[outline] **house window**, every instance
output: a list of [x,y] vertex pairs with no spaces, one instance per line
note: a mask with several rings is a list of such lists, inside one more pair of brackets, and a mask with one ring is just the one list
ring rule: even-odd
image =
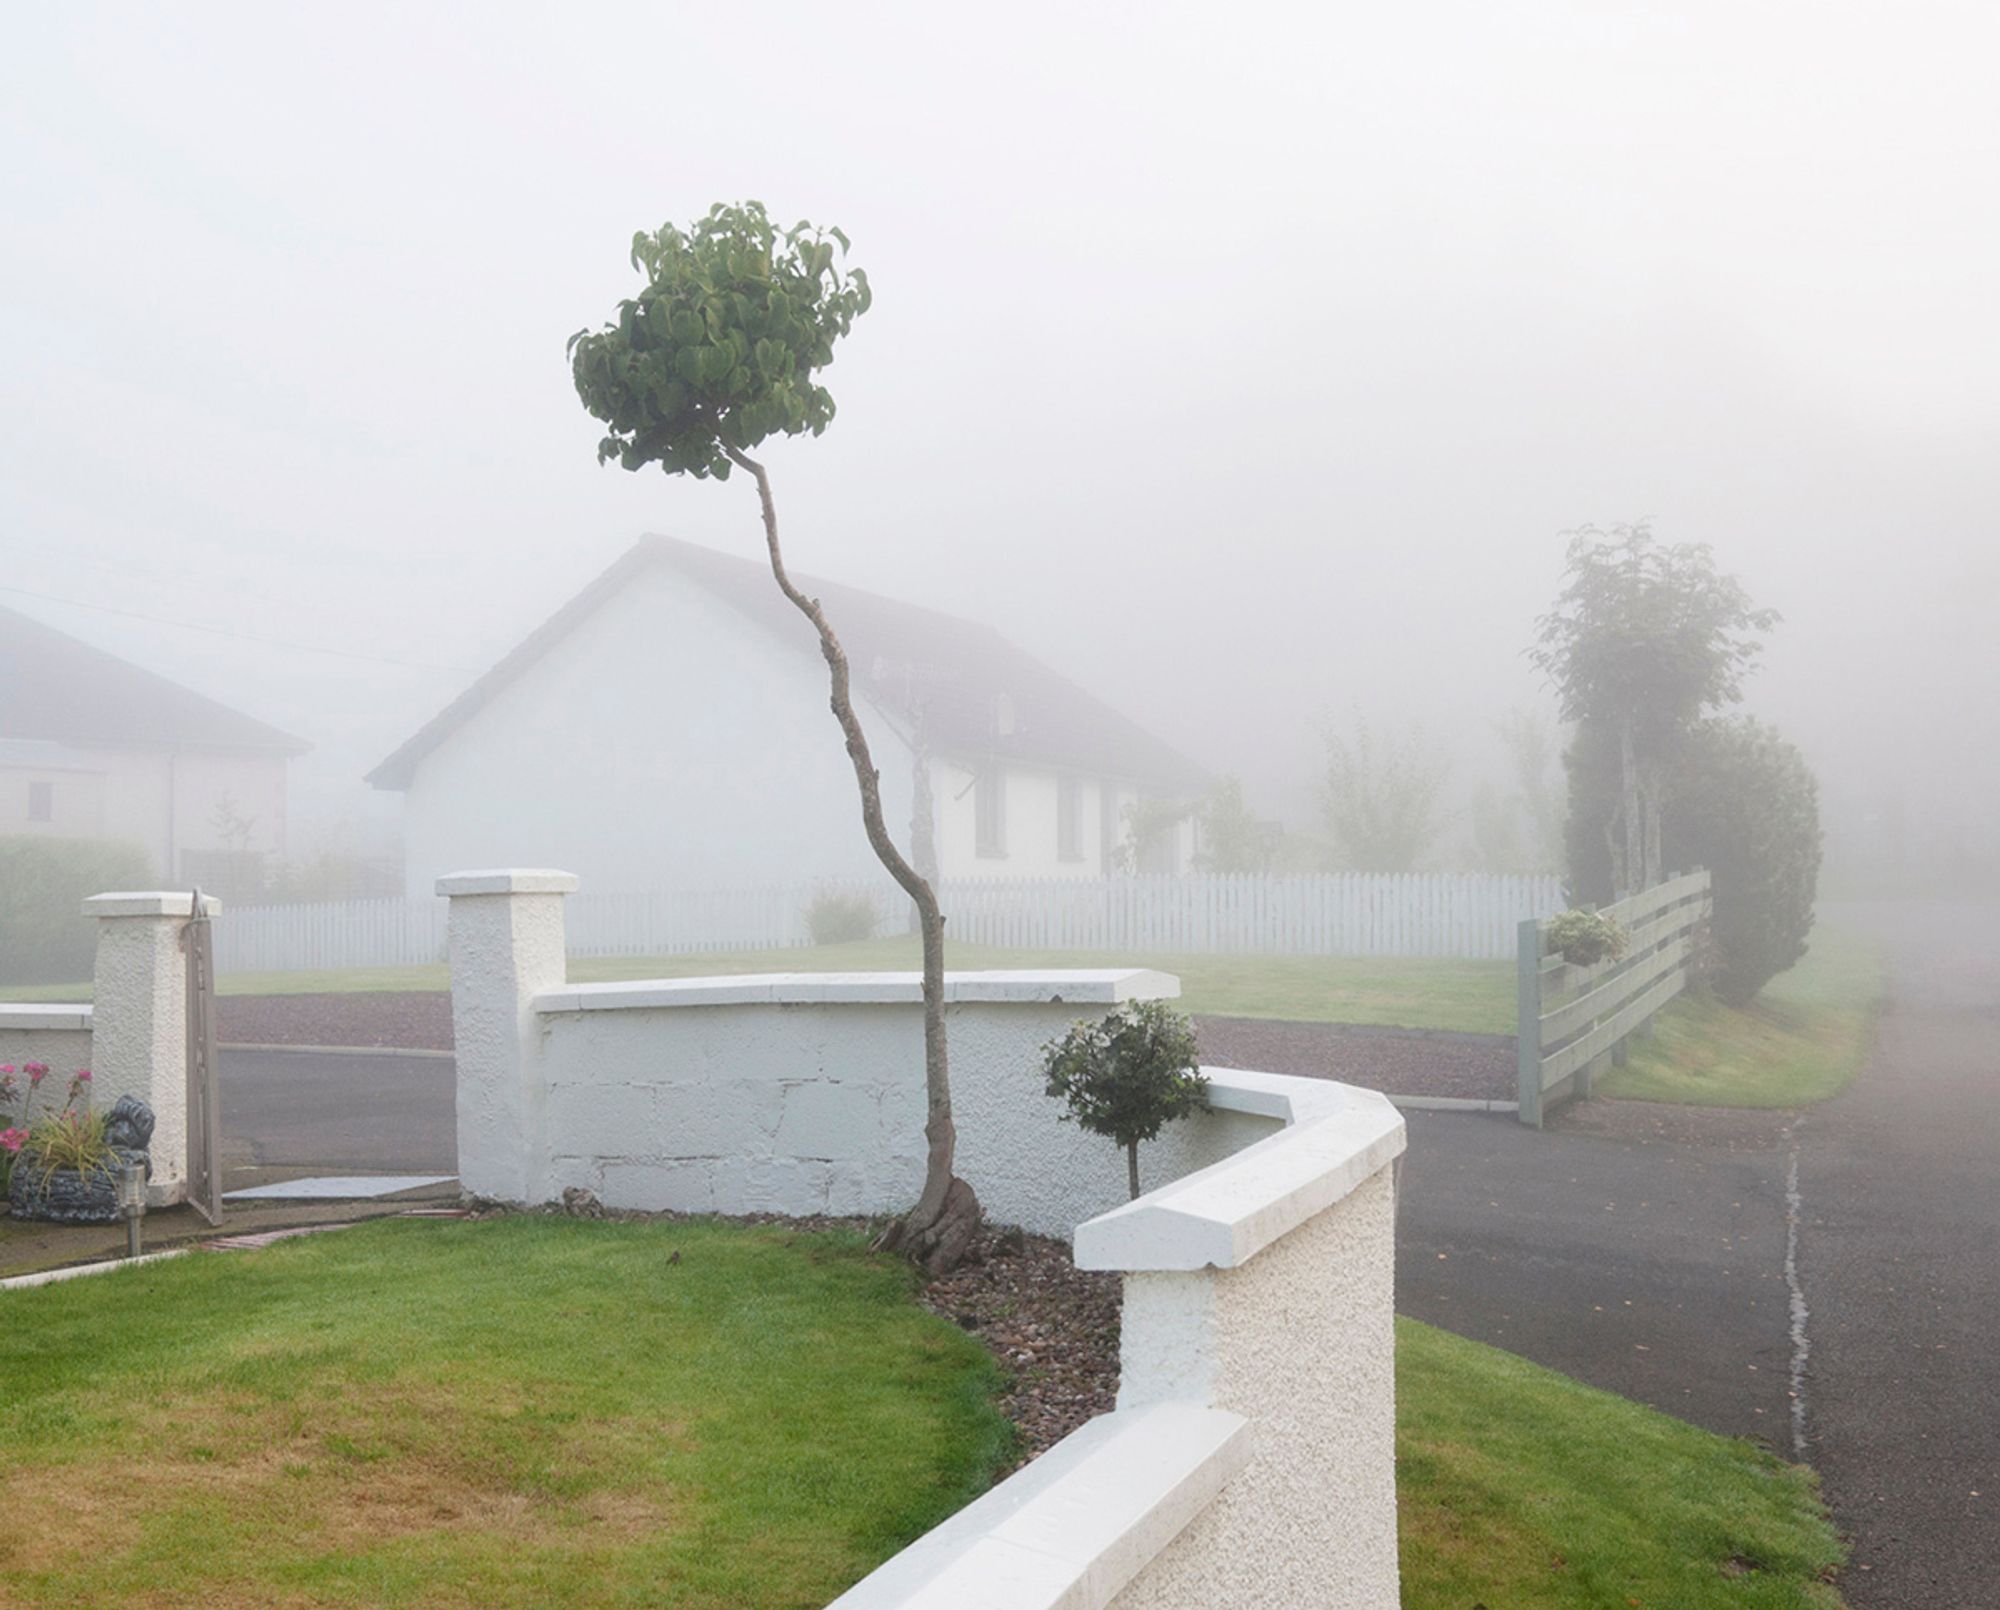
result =
[[982,858],[1004,858],[1006,854],[1005,835],[1005,778],[1003,769],[997,765],[990,765],[977,774],[974,793],[975,821],[975,853]]
[[1080,779],[1069,775],[1058,777],[1057,810],[1057,835],[1058,859],[1065,861],[1082,860],[1081,820],[1082,800]]
[[28,784],[28,820],[36,822],[52,822],[54,818],[53,801],[53,783],[48,781],[33,781]]

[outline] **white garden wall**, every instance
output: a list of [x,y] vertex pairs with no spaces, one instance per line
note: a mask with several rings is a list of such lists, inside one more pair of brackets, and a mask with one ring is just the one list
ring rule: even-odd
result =
[[[87,1005],[0,1005],[0,1064],[19,1068],[32,1061],[47,1064],[52,1071],[36,1104],[36,1111],[50,1110],[59,1105],[71,1075],[78,1069],[91,1067],[91,1008]],[[17,1081],[25,1090],[27,1079],[17,1073]],[[17,1105],[13,1112],[17,1118],[21,1110]]]
[[[1404,1148],[1404,1123],[1384,1096],[1331,1082],[1210,1068],[1209,1112],[1176,1124],[1141,1154],[1152,1190],[1128,1203],[1118,1154],[1063,1122],[1041,1088],[1039,1047],[1078,1015],[1097,1015],[1119,1000],[1175,994],[1171,977],[1139,970],[947,975],[960,1172],[979,1193],[991,1219],[1073,1239],[1078,1266],[1126,1273],[1119,1404],[873,1573],[836,1603],[849,1610],[1210,1610],[1221,1605],[1391,1610],[1398,1604],[1394,1453],[1394,1161]],[[503,871],[449,876],[462,1180],[475,1193],[539,1201],[587,1184],[613,1205],[743,1213],[887,1212],[909,1206],[922,1177],[922,1037],[920,984],[913,975],[782,975],[586,986],[563,984],[562,900],[575,881],[564,873]]]

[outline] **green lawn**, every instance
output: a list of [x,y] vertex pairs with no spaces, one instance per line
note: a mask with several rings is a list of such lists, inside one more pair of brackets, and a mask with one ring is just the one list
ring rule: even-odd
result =
[[1613,1395],[1591,1389],[1508,1354],[1408,1321],[1398,1321],[1398,1468],[1404,1610],[1619,1610],[1630,1605],[1652,1610],[1829,1610],[1842,1602],[1826,1580],[1844,1552],[1808,1469],[1784,1463],[1749,1443],[1718,1437]]
[[[1512,963],[1409,959],[1075,953],[951,945],[946,964],[955,968],[1147,966],[1174,973],[1183,980],[1183,1007],[1195,1013],[1512,1034],[1514,1019],[1514,979]],[[915,970],[920,964],[915,940],[899,938],[820,947],[631,958],[576,958],[569,967],[572,981],[583,982],[776,971]],[[450,981],[444,966],[224,975],[218,982],[221,994],[249,995],[446,989]],[[0,1000],[88,1000],[88,986],[11,988],[0,992]]]
[[243,1254],[202,1256],[1,1297],[0,1595],[8,1604],[561,1606],[816,1607],[984,1488],[1012,1437],[991,1402],[998,1371],[979,1342],[915,1305],[909,1268],[868,1254],[858,1238],[691,1223],[615,1225],[521,1216],[480,1222],[392,1221]]
[[[912,1303],[913,1276],[852,1237],[701,1222],[608,1225],[526,1216],[474,1222],[391,1221],[242,1255],[204,1256],[1,1297],[0,1364],[9,1410],[0,1420],[0,1575],[12,1603],[110,1605],[817,1606],[978,1491],[1005,1458],[1010,1436],[990,1404],[998,1373],[982,1346]],[[1404,1320],[1398,1324],[1400,1503],[1405,1610],[1493,1607],[1835,1607],[1822,1580],[1842,1555],[1808,1472],[1478,1344]]]
[[1807,956],[1745,1008],[1731,1008],[1708,996],[1685,996],[1656,1017],[1652,1038],[1632,1040],[1629,1067],[1612,1072],[1596,1086],[1599,1095],[1632,1100],[1759,1108],[1788,1108],[1840,1094],[1858,1073],[1871,1047],[1874,1021],[1884,995],[1884,971],[1879,946],[1847,931],[1816,931]]

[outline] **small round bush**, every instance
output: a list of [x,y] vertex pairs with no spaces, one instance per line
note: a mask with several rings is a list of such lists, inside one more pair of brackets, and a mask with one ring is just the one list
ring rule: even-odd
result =
[[1627,935],[1615,919],[1585,909],[1570,909],[1550,920],[1547,933],[1554,948],[1569,964],[1588,967],[1604,961],[1622,960],[1627,950]]
[[1135,1199],[1140,1193],[1137,1152],[1139,1142],[1155,1138],[1166,1123],[1205,1108],[1208,1082],[1200,1071],[1197,1045],[1191,1020],[1162,1000],[1127,1003],[1097,1023],[1081,1022],[1045,1049],[1046,1094],[1066,1100],[1069,1110],[1061,1116],[1113,1141],[1127,1153],[1130,1193]]
[[881,923],[881,912],[873,897],[865,893],[828,890],[816,894],[806,912],[806,924],[810,942],[817,946],[865,941],[874,937]]

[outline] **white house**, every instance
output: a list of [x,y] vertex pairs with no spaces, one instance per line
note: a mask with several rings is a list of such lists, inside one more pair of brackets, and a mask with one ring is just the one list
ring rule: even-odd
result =
[[287,842],[287,762],[310,746],[288,734],[12,610],[0,608],[0,835],[127,842],[148,854],[156,877],[172,885],[197,883],[224,896],[260,882],[263,858],[283,854]]
[[[854,776],[827,702],[827,670],[810,624],[781,596],[764,564],[665,537],[645,537],[368,775],[375,787],[404,791],[407,882],[412,897],[428,896],[439,874],[472,866],[536,864],[568,868],[595,890],[729,889],[882,875],[862,832]],[[1190,800],[1205,780],[1193,762],[984,626],[834,583],[796,577],[823,605],[851,660],[855,701],[873,748],[891,831],[907,850],[921,771],[929,774],[938,872],[944,878],[1103,876],[1140,801]],[[1183,871],[1194,844],[1186,819],[1156,831],[1137,853],[1144,870]]]

